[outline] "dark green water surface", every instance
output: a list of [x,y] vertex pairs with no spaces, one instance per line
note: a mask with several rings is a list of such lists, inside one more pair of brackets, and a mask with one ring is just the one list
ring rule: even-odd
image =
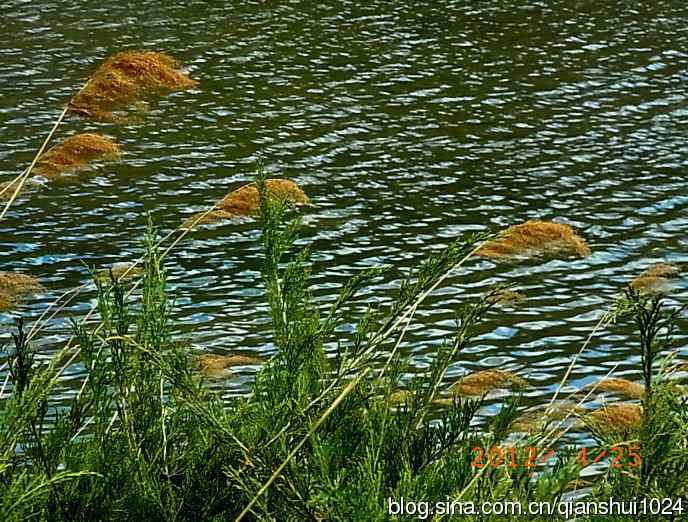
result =
[[[61,293],[90,280],[85,264],[101,266],[138,257],[148,212],[164,233],[251,178],[254,161],[261,154],[271,175],[289,177],[301,184],[316,204],[303,212],[304,235],[316,249],[313,295],[323,302],[354,274],[367,267],[389,262],[403,272],[465,231],[500,228],[534,218],[570,223],[588,240],[593,253],[586,259],[501,265],[485,260],[472,261],[448,281],[416,316],[403,349],[422,371],[439,345],[452,334],[454,309],[465,297],[478,295],[495,282],[512,282],[528,296],[516,309],[491,315],[478,339],[449,370],[447,384],[467,371],[493,367],[517,372],[534,382],[527,399],[536,404],[552,396],[573,355],[622,286],[651,263],[664,260],[679,264],[688,262],[688,4],[682,0],[635,1],[245,2],[28,2],[12,0],[0,6],[0,181],[8,180],[27,166],[62,107],[106,55],[129,48],[162,51],[177,57],[200,83],[198,89],[154,99],[141,121],[122,126],[68,118],[58,137],[85,130],[113,135],[125,150],[122,160],[43,189],[17,202],[0,226],[0,270],[16,270],[40,277],[51,292],[25,301],[19,311],[31,322]],[[192,336],[197,352],[272,354],[263,288],[260,281],[256,224],[248,221],[196,231],[169,256],[169,284],[176,298],[177,333]],[[599,334],[572,373],[569,391],[599,378],[620,362],[616,375],[636,380],[641,376],[628,328],[619,324]],[[66,339],[69,318],[81,318],[94,303],[92,285],[47,326],[37,345],[46,357]],[[399,271],[365,293],[354,308],[389,300],[398,283]],[[245,392],[256,368],[247,367],[227,384],[227,395]],[[77,364],[66,373],[63,394],[75,393],[84,370]],[[13,314],[0,314],[0,339],[8,340]],[[686,300],[686,285],[678,281],[672,299]],[[684,336],[679,337],[679,351],[688,357]]]

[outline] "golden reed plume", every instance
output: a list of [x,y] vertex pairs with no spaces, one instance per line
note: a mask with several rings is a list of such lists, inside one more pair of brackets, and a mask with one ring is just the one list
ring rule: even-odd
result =
[[412,390],[404,389],[397,389],[388,396],[387,401],[389,405],[393,406],[397,406],[411,401],[413,394]]
[[[231,192],[222,199],[217,205],[218,208],[235,215],[249,215],[253,214],[258,210],[260,203],[260,198],[258,190],[253,182]],[[308,204],[310,200],[300,187],[293,181],[285,179],[267,179],[265,183],[268,195],[273,198],[287,201],[296,204]]]
[[102,159],[116,159],[120,153],[120,148],[115,142],[105,136],[93,133],[82,133],[73,135],[54,146],[40,156],[34,170],[36,173],[49,179],[53,179],[60,176],[63,172],[76,170],[95,160]]
[[531,409],[525,412],[511,423],[509,427],[509,432],[534,433],[539,431],[548,425],[551,421],[561,421],[567,418],[585,413],[586,410],[574,402],[570,401],[559,401],[550,406],[540,407]]
[[162,53],[141,51],[128,51],[116,54],[106,59],[91,77],[87,83],[69,102],[68,111],[81,116],[110,121],[121,121],[112,111],[115,108],[130,104],[138,100],[148,92],[158,90],[180,90],[195,87],[198,83],[179,70],[179,64],[175,59]]
[[[195,214],[185,220],[183,227],[188,229],[194,225],[213,223],[241,216],[252,216],[258,211],[260,203],[260,196],[255,183],[250,183],[231,192],[215,204],[216,209]],[[310,203],[310,200],[303,190],[292,180],[274,178],[265,180],[267,192],[269,197],[286,201],[295,205],[304,205]]]
[[680,272],[680,268],[673,264],[663,262],[659,262],[652,265],[639,274],[639,277],[672,277],[677,276]]
[[[16,178],[15,179],[0,183],[0,201],[7,200],[11,199],[13,192],[12,188],[15,187],[19,180],[20,179]],[[41,181],[32,178],[26,180],[20,192],[23,194],[40,188],[43,184]]]
[[593,388],[597,391],[602,392],[610,392],[625,396],[632,399],[641,399],[644,395],[644,386],[640,384],[621,378],[605,378],[593,383],[584,386],[583,390],[588,390]]
[[13,309],[18,303],[19,297],[26,294],[39,293],[46,290],[35,277],[29,275],[18,273],[4,271],[0,271],[0,311],[7,311]]
[[2,290],[16,294],[23,294],[43,291],[44,287],[40,283],[38,279],[32,276],[26,274],[4,271],[0,271],[0,290]]
[[0,290],[0,312],[5,312],[14,309],[17,303],[16,297],[4,290]]
[[640,427],[642,420],[642,409],[640,405],[620,402],[622,403],[613,403],[603,407],[594,410],[586,414],[583,418],[588,424],[602,432],[614,434],[625,434]]
[[208,211],[200,212],[193,215],[188,218],[183,222],[182,227],[186,229],[192,228],[198,225],[218,223],[219,222],[228,220],[237,216],[223,210],[215,209]]
[[[529,385],[528,381],[510,372],[502,370],[480,370],[466,375],[461,378],[449,388],[450,392],[455,395],[475,396],[479,396],[496,389],[515,388],[519,389],[527,387]],[[434,401],[435,404],[450,404],[452,400],[447,398]]]
[[525,294],[517,290],[505,289],[489,295],[487,297],[488,302],[503,306],[511,306],[516,304],[525,299]]
[[113,278],[117,281],[129,281],[143,276],[145,272],[144,268],[137,266],[133,266],[133,263],[127,262],[114,263],[111,267],[98,271],[94,276],[95,279],[102,284],[106,285],[110,284]]
[[477,256],[498,260],[522,257],[529,257],[539,255],[577,255],[581,257],[588,256],[591,252],[584,239],[578,235],[570,226],[556,223],[535,220],[531,220],[524,223],[508,227],[498,238],[487,243],[479,248],[476,252]]
[[592,487],[595,485],[592,481],[586,479],[579,476],[567,482],[562,491],[562,492],[566,493],[571,492],[575,492],[581,489]]
[[[63,173],[77,170],[96,160],[110,160],[118,158],[121,150],[116,143],[103,135],[92,133],[82,133],[73,135],[52,147],[38,157],[32,172],[49,180],[59,179]],[[0,199],[9,199],[12,192],[12,188],[20,179],[16,179],[0,184]],[[22,190],[41,186],[41,183],[33,179],[27,179]]]
[[647,276],[642,277],[638,276],[631,281],[630,287],[645,295],[654,294],[661,294],[668,293],[670,290],[669,280],[663,277]]
[[630,282],[630,287],[636,290],[642,294],[651,294],[666,293],[671,290],[670,278],[678,276],[680,269],[675,265],[661,262],[652,265],[643,271]]

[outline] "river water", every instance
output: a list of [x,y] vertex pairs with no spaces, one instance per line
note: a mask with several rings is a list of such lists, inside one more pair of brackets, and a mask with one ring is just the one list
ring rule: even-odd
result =
[[[17,202],[0,226],[0,268],[39,276],[50,292],[27,300],[18,311],[31,323],[57,295],[90,280],[86,265],[104,266],[139,256],[148,213],[163,233],[250,179],[256,158],[263,156],[269,174],[297,180],[315,204],[302,212],[304,241],[314,245],[313,294],[325,303],[347,279],[366,267],[391,263],[397,270],[365,292],[352,308],[358,314],[366,304],[389,302],[403,273],[465,231],[499,229],[534,218],[571,224],[587,239],[593,254],[585,259],[506,265],[477,259],[458,271],[416,316],[402,349],[422,372],[439,345],[453,334],[456,305],[497,282],[513,282],[527,297],[518,306],[490,316],[477,339],[449,369],[447,385],[469,370],[496,368],[516,372],[533,382],[527,399],[535,404],[551,397],[573,356],[624,284],[655,261],[688,262],[688,180],[688,4],[681,0],[599,2],[582,0],[446,2],[246,2],[224,3],[143,1],[135,3],[9,1],[2,6],[3,29],[0,33],[0,181],[8,180],[27,166],[64,104],[108,54],[129,49],[159,50],[177,57],[199,83],[199,88],[154,99],[140,121],[121,126],[69,117],[57,137],[85,130],[114,136],[125,152],[121,160],[44,188]],[[255,222],[244,222],[197,230],[168,257],[170,289],[175,297],[175,333],[192,338],[196,352],[272,354]],[[637,341],[627,323],[601,331],[581,357],[570,378],[570,391],[601,377],[618,364],[616,375],[639,380]],[[94,302],[91,286],[45,328],[37,344],[45,358],[67,337],[70,318],[82,318]],[[228,395],[244,392],[256,369],[246,366],[225,384]],[[77,363],[65,374],[63,395],[77,389],[84,370]],[[0,336],[7,340],[14,314],[0,314]],[[686,285],[678,279],[670,299],[686,300]],[[688,357],[684,335],[678,336],[679,352]]]

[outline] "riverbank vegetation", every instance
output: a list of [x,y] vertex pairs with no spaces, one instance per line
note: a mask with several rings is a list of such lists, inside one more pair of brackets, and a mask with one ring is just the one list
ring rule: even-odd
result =
[[[355,314],[362,290],[389,274],[390,266],[359,271],[325,306],[311,297],[311,252],[299,239],[299,221],[286,219],[294,206],[311,204],[308,195],[292,180],[266,177],[260,164],[254,182],[237,188],[160,240],[152,226],[145,237],[146,255],[135,263],[119,263],[91,274],[98,291],[97,304],[82,321],[73,323],[69,342],[47,362],[33,347],[42,327],[87,285],[63,294],[29,329],[19,318],[3,367],[8,374],[0,389],[0,512],[3,520],[89,521],[96,520],[196,521],[253,520],[367,520],[453,518],[421,507],[443,503],[516,501],[557,503],[574,497],[588,500],[662,498],[685,499],[688,494],[688,419],[685,390],[675,378],[681,367],[672,360],[672,338],[682,309],[667,309],[663,296],[679,269],[666,263],[651,266],[634,279],[601,318],[571,363],[550,403],[533,407],[523,399],[532,385],[528,378],[499,368],[484,368],[449,382],[449,371],[462,361],[462,352],[487,329],[486,315],[503,313],[523,296],[509,286],[496,286],[456,307],[454,335],[434,352],[429,367],[420,372],[405,355],[405,332],[432,292],[475,257],[496,262],[536,262],[543,257],[585,257],[592,253],[584,238],[568,225],[536,220],[510,226],[500,234],[474,233],[459,237],[402,278],[392,302]],[[261,229],[262,279],[270,312],[272,357],[267,360],[242,353],[191,355],[190,344],[173,337],[172,300],[166,289],[166,265],[175,246],[199,225],[256,217]],[[121,148],[110,138],[94,133],[76,134],[45,150],[67,114],[114,123],[131,122],[145,95],[157,91],[188,89],[197,85],[169,55],[130,50],[107,58],[68,102],[28,169],[0,187],[5,202],[0,220],[35,174],[50,182],[97,161],[117,159]],[[594,343],[594,334],[614,323],[622,324],[639,334],[635,349],[643,382],[634,382],[612,375],[565,396],[566,383],[580,354]],[[38,280],[25,274],[0,271],[0,312],[16,308],[25,296],[45,290]],[[231,379],[233,366],[261,367],[245,396],[225,401],[207,381]],[[598,445],[588,448],[570,446],[568,432],[588,432]],[[62,378],[76,366],[83,377],[75,391],[62,388]],[[500,389],[501,404],[486,411],[486,395]],[[601,393],[625,399],[594,406],[591,397]],[[457,512],[463,520],[503,520],[505,515],[483,516]],[[164,252],[160,245],[174,237]]]
[[[628,348],[640,357],[643,383],[602,380],[599,390],[633,392],[629,402],[611,403],[594,411],[585,406],[596,386],[537,409],[524,407],[522,397],[529,384],[524,378],[496,368],[464,376],[450,388],[445,374],[484,327],[483,319],[500,305],[507,288],[497,287],[457,307],[455,333],[435,353],[428,369],[419,374],[400,350],[407,326],[430,293],[473,256],[510,249],[507,237],[478,233],[462,236],[431,256],[402,282],[393,302],[352,317],[350,311],[361,289],[376,282],[389,268],[370,268],[351,278],[325,309],[310,296],[311,251],[297,246],[299,220],[286,221],[291,201],[273,190],[259,167],[255,183],[262,250],[262,276],[270,311],[273,356],[263,364],[246,396],[226,403],[206,385],[199,368],[212,362],[192,359],[187,345],[171,336],[170,312],[173,305],[165,285],[165,265],[152,228],[145,238],[147,250],[138,292],[132,292],[116,275],[94,277],[98,287],[97,320],[74,324],[71,342],[48,362],[40,361],[20,320],[7,351],[9,376],[0,393],[0,508],[4,520],[90,521],[95,520],[197,521],[222,520],[390,520],[389,499],[434,502],[488,501],[557,502],[582,489],[588,499],[687,498],[688,488],[688,414],[684,389],[672,379],[677,369],[670,359],[673,335],[681,309],[668,310],[660,293],[642,292],[630,285],[602,318],[601,325],[615,321],[638,333],[638,345]],[[79,364],[87,376],[66,407],[55,408],[54,392],[61,376],[72,364]],[[511,389],[497,414],[478,415],[486,392],[495,388]],[[566,431],[586,429],[599,444],[588,452],[564,444]],[[556,246],[565,238],[581,254],[587,247],[568,229],[556,230]],[[516,242],[542,247],[521,229]],[[465,516],[461,520],[513,519],[517,518]],[[593,484],[588,473],[595,464],[599,468]],[[420,511],[400,519],[423,519]],[[355,332],[346,333],[345,324],[356,324]],[[594,462],[603,449],[609,455]]]

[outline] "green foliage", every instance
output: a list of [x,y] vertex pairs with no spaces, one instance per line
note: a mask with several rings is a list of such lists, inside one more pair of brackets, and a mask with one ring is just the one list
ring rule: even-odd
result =
[[[572,451],[562,453],[554,467],[538,467],[537,475],[522,467],[472,466],[473,448],[506,447],[512,422],[519,413],[521,395],[511,396],[486,428],[478,425],[476,415],[483,401],[455,399],[448,409],[438,410],[434,404],[447,370],[481,331],[483,320],[498,301],[495,292],[456,307],[456,331],[436,352],[428,370],[419,375],[399,353],[406,326],[429,294],[490,235],[476,234],[461,238],[434,254],[404,279],[391,306],[367,310],[361,317],[349,317],[350,305],[361,290],[388,272],[389,267],[370,268],[351,278],[324,311],[313,303],[308,282],[312,263],[309,247],[297,248],[299,220],[285,221],[288,203],[267,197],[263,169],[259,166],[256,181],[261,197],[260,217],[263,279],[270,308],[275,354],[257,375],[250,394],[226,407],[196,375],[183,345],[170,337],[170,302],[165,291],[165,275],[152,227],[145,238],[147,255],[138,299],[119,282],[97,279],[99,320],[94,324],[74,324],[71,343],[48,363],[39,363],[19,324],[9,361],[11,394],[0,402],[0,508],[4,520],[88,521],[93,520],[202,521],[246,519],[257,520],[388,520],[387,499],[498,501],[557,501],[580,472]],[[595,494],[629,492],[664,496],[685,494],[686,482],[679,470],[688,469],[685,442],[688,438],[685,401],[654,376],[657,356],[668,349],[676,314],[663,315],[660,300],[646,302],[631,292],[615,311],[615,316],[632,315],[641,331],[641,351],[647,391],[641,440],[644,463],[637,475],[609,473]],[[78,359],[87,374],[82,386],[67,408],[59,411],[50,403],[63,369]],[[523,447],[554,443],[541,432],[522,442]],[[358,326],[354,336],[340,337],[337,326],[355,321]],[[401,387],[408,391],[401,402],[391,398]]]
[[663,305],[664,297],[660,295],[647,296],[628,287],[618,305],[618,309],[624,311],[619,315],[631,317],[639,333],[639,346],[645,391],[642,403],[642,424],[625,440],[619,440],[618,435],[594,433],[601,443],[607,445],[632,445],[640,448],[641,464],[638,468],[609,469],[607,480],[601,483],[596,494],[601,498],[609,496],[620,499],[645,498],[685,498],[688,494],[688,398],[680,385],[672,380],[671,372],[667,370],[674,344],[673,337],[677,327],[677,321],[685,306],[669,309]]

